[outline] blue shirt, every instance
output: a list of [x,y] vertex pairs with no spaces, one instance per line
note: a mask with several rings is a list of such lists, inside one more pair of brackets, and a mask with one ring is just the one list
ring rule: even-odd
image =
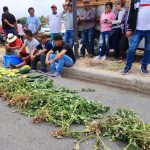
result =
[[32,31],[32,33],[36,32],[36,31],[39,26],[40,25],[41,25],[40,19],[35,17],[36,16],[29,16],[28,18],[27,16],[26,23],[28,27],[28,29]]
[[45,53],[47,54],[50,50],[54,49],[53,48],[52,43],[49,41],[47,41],[45,45],[40,44],[35,48],[38,50],[48,49],[47,50]]

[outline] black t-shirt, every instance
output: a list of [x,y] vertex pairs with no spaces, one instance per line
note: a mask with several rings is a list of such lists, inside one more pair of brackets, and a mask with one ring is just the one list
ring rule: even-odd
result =
[[45,53],[47,54],[50,50],[52,50],[53,47],[50,41],[47,41],[45,45],[40,44],[35,48],[38,50],[48,49],[47,50]]
[[4,22],[4,21],[6,18],[9,23],[14,25],[16,23],[16,19],[14,15],[8,12],[4,12],[2,15],[2,23],[3,29],[11,29],[11,27]]
[[74,63],[75,63],[76,60],[75,57],[74,53],[72,49],[69,44],[63,43],[61,47],[55,46],[54,46],[52,50],[55,52],[58,51],[59,53],[63,50],[66,50],[66,53],[65,54],[73,59]]

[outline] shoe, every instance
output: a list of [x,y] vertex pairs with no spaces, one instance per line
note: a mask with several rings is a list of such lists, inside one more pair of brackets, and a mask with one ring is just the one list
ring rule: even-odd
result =
[[97,56],[92,60],[100,60],[101,58],[101,56]]
[[85,55],[84,54],[80,54],[79,57],[82,58],[80,57],[85,57]]
[[88,58],[91,58],[95,56],[93,54],[89,54]]
[[61,74],[58,72],[56,72],[52,74],[52,77],[61,77]]
[[149,70],[148,72],[147,67],[142,66],[141,69],[141,73],[144,74],[148,74]]
[[102,61],[105,61],[106,60],[106,56],[105,54],[102,58]]
[[45,74],[49,75],[47,76],[52,76],[56,71],[53,70],[51,71]]
[[128,67],[126,66],[123,71],[123,73],[122,71],[123,75],[125,75],[129,73],[130,70],[131,72],[131,67]]
[[16,66],[10,63],[9,64],[10,68],[12,69],[16,69]]
[[38,70],[39,73],[47,73],[49,71],[45,70]]

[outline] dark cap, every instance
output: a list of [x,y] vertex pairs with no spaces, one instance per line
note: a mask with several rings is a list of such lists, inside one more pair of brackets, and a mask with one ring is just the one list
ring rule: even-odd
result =
[[57,6],[56,5],[52,5],[51,8],[57,8]]

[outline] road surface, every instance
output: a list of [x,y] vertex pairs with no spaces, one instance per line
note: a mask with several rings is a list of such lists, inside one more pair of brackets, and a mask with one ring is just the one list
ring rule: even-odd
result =
[[[65,138],[60,140],[56,139],[51,136],[56,127],[47,123],[43,123],[40,125],[36,125],[32,124],[31,118],[28,118],[17,113],[12,113],[13,109],[8,107],[4,101],[0,101],[0,150],[73,150],[73,143],[74,139],[69,138]],[[111,106],[113,112],[119,107],[125,107],[134,110],[145,122],[150,123],[150,117],[149,113],[150,103],[150,95],[142,94],[142,92],[135,92],[122,89],[116,89],[116,88],[103,85],[88,83],[80,81],[69,79],[62,78],[58,78],[54,80],[56,85],[64,86],[71,89],[92,88],[96,89],[96,92],[82,92],[81,95],[90,99],[96,100],[107,106]],[[121,150],[125,146],[119,142],[115,142],[105,141],[106,145],[112,150]],[[82,150],[93,150],[93,146],[94,140],[89,141],[82,144]]]

